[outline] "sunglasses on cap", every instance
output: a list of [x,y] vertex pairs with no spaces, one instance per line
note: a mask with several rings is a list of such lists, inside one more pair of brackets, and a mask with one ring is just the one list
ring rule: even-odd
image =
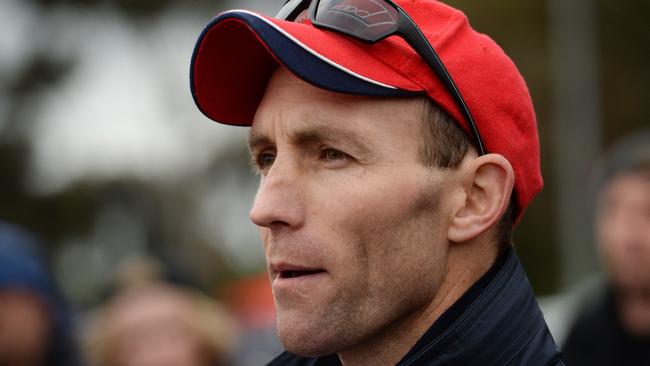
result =
[[371,44],[378,42],[390,36],[396,35],[401,37],[409,44],[437,75],[450,93],[468,123],[480,155],[485,155],[483,144],[472,116],[463,98],[443,63],[417,25],[406,12],[391,0],[288,0],[276,16],[277,19],[289,21],[301,21],[305,15],[315,27],[335,31]]

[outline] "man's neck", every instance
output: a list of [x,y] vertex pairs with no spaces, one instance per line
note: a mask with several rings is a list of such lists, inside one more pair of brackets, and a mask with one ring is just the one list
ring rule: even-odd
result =
[[338,354],[342,364],[346,366],[387,365],[395,365],[417,342],[433,323],[467,291],[492,265],[496,261],[497,252],[494,245],[476,245],[479,243],[466,243],[462,244],[451,244],[448,254],[447,268],[440,287],[431,302],[420,308],[397,320],[377,334],[351,349]]

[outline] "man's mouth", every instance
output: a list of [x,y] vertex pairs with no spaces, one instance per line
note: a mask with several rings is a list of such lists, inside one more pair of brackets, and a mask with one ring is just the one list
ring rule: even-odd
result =
[[304,295],[304,291],[312,291],[319,286],[324,285],[323,280],[327,279],[327,270],[316,266],[312,267],[298,264],[280,263],[272,263],[270,269],[273,273],[274,277],[272,283],[274,294],[277,296],[286,296],[287,294],[297,290]]
[[279,277],[282,278],[294,278],[299,277],[316,274],[319,273],[324,272],[324,270],[288,270],[286,271],[280,271],[279,273]]
[[276,279],[293,279],[315,275],[326,272],[324,268],[314,267],[297,264],[293,264],[285,262],[272,262],[270,266],[271,271],[275,272]]

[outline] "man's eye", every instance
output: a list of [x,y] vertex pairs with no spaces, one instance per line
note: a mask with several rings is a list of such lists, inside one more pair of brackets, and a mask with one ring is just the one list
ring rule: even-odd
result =
[[256,164],[259,169],[262,170],[269,168],[274,162],[276,155],[277,154],[269,152],[265,152],[260,154],[259,154],[256,159]]
[[349,158],[347,154],[339,150],[330,148],[325,149],[321,150],[321,158],[330,161],[335,161]]

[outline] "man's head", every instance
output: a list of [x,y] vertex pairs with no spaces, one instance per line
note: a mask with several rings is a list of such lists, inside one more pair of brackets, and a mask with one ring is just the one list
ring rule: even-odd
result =
[[[260,227],[278,311],[278,328],[284,346],[302,355],[320,355],[333,352],[350,355],[386,341],[383,337],[392,334],[421,335],[423,325],[428,325],[489,268],[497,254],[497,242],[507,242],[513,224],[541,186],[538,143],[534,113],[526,85],[511,61],[491,39],[472,30],[462,13],[435,1],[398,1],[420,27],[442,59],[471,110],[488,154],[479,155],[472,145],[470,126],[446,87],[417,53],[400,37],[390,37],[372,46],[330,31],[315,28],[310,22],[285,22],[242,11],[228,12],[216,17],[199,39],[192,63],[192,89],[196,103],[207,116],[223,123],[252,126],[249,142],[252,158],[262,177],[250,217]],[[400,342],[416,342],[407,335]],[[513,205],[509,204],[514,185]]]
[[[398,36],[392,36],[373,44],[367,44],[357,39],[314,27],[307,18],[297,22],[289,22],[262,16],[246,11],[229,11],[219,15],[205,28],[197,42],[192,60],[190,84],[194,100],[201,111],[210,118],[225,124],[250,126],[271,74],[280,64],[310,84],[328,90],[348,94],[387,97],[425,96],[449,116],[470,137],[471,129],[454,98],[435,72],[406,41]],[[507,157],[515,172],[514,203],[514,220],[519,221],[528,205],[542,187],[536,119],[528,89],[521,75],[510,59],[492,39],[472,29],[465,15],[458,10],[434,0],[396,1],[418,25],[429,43],[439,56],[470,110],[486,151]],[[341,4],[359,7],[366,3],[362,0],[341,0]]]
[[506,209],[513,178],[512,171],[506,159],[494,154],[480,157],[469,151],[453,169],[428,166],[422,158],[421,137],[425,129],[422,122],[423,101],[415,98],[385,99],[338,94],[314,87],[281,68],[273,75],[251,128],[250,147],[253,162],[261,174],[260,186],[250,217],[261,230],[277,305],[279,334],[286,348],[300,354],[319,355],[352,348],[401,321],[411,325],[424,316],[448,272],[448,242],[463,243],[474,239],[493,226]]
[[620,315],[626,329],[632,333],[650,335],[650,132],[646,131],[626,138],[613,147],[604,161],[598,192],[598,206],[596,220],[596,232],[602,259],[615,287]]

